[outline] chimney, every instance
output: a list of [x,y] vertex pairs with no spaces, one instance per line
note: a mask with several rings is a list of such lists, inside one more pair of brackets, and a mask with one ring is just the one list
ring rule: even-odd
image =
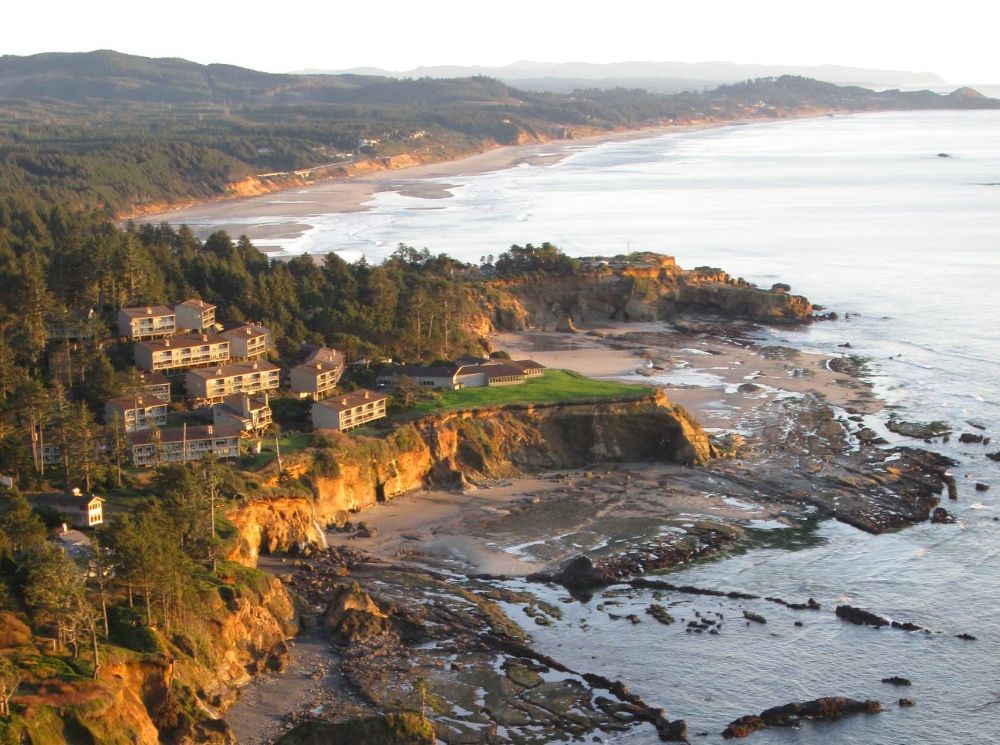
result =
[[171,345],[171,340],[168,338],[163,340],[166,347],[170,347]]
[[255,361],[253,364],[252,368],[253,370],[257,370],[259,369],[259,365],[258,362]]
[[61,526],[61,532],[64,534],[68,532],[68,527],[67,523],[63,522]]
[[212,425],[208,425],[207,428],[207,434],[210,435],[214,435],[214,426]]
[[341,404],[346,406],[348,402],[348,400],[346,397],[341,399]]
[[366,389],[363,393],[363,396],[365,399],[369,399],[370,397],[370,391]]
[[147,307],[146,310],[147,315],[152,315],[152,309],[151,307]]
[[208,340],[208,335],[206,334],[202,334],[202,340],[203,342],[207,342]]
[[250,397],[244,393],[241,398],[241,403],[242,413],[244,417],[250,417],[251,413],[250,404]]
[[81,496],[81,491],[79,487],[74,487],[72,490],[72,495],[75,496]]

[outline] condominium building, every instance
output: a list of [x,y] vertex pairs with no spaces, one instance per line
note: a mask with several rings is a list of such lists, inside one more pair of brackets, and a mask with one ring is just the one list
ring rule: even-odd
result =
[[167,402],[157,397],[146,395],[120,397],[107,401],[105,407],[105,422],[109,424],[118,416],[123,422],[125,431],[129,433],[147,429],[157,426],[161,427],[166,425],[167,421],[168,406]]
[[175,305],[176,323],[177,328],[201,332],[210,330],[215,326],[216,306],[198,299],[190,299]]
[[213,418],[215,426],[228,426],[238,428],[244,436],[258,436],[264,433],[270,426],[272,422],[272,413],[269,403],[268,395],[264,394],[262,398],[252,398],[246,394],[225,395],[222,402],[213,406]]
[[362,389],[357,391],[314,402],[311,410],[313,429],[329,429],[343,431],[357,427],[386,416],[388,396],[375,393],[369,390]]
[[312,350],[302,364],[297,365],[290,370],[290,386],[292,393],[301,398],[311,397],[315,399],[321,399],[333,393],[343,373],[345,359],[343,354],[332,349],[320,347]]
[[272,335],[269,329],[259,325],[246,325],[229,330],[222,331],[220,335],[230,341],[230,357],[235,360],[248,359],[257,359],[266,357],[272,346]]
[[241,393],[254,394],[278,389],[280,382],[280,370],[277,365],[263,360],[235,363],[214,367],[189,370],[185,377],[186,390],[188,398],[221,401],[224,396]]
[[171,398],[171,385],[169,379],[161,373],[150,371],[141,371],[138,376],[139,382],[139,386],[143,394],[159,398],[168,403]]
[[204,426],[186,426],[169,428],[136,432],[129,437],[129,459],[132,466],[142,467],[170,463],[196,461],[210,454],[219,459],[238,458],[240,433],[236,428],[210,425]]
[[230,358],[230,344],[228,340],[218,336],[206,334],[177,336],[173,338],[155,339],[136,343],[134,350],[135,366],[141,370],[164,371],[177,370],[228,362]]
[[120,309],[117,319],[119,335],[135,341],[168,337],[173,335],[176,331],[176,317],[173,309],[163,305],[126,308]]

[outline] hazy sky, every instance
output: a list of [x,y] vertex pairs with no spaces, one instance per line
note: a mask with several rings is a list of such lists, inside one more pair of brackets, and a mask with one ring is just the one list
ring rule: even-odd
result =
[[175,0],[163,3],[110,0],[13,0],[5,4],[0,32],[0,54],[30,54],[45,51],[83,51],[106,48],[142,55],[182,57],[203,63],[224,62],[275,72],[307,68],[381,67],[396,70],[436,64],[499,65],[519,60],[609,62],[633,60],[705,61],[710,60],[808,65],[829,64],[935,72],[954,83],[1000,82],[1000,60],[995,41],[1000,13],[988,0],[937,2],[882,0],[810,2],[806,0],[671,0],[555,3],[550,0],[409,0],[379,0],[371,2],[284,0]]

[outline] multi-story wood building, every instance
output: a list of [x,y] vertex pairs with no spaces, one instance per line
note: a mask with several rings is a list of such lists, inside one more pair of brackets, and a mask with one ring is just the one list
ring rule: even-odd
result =
[[277,365],[263,360],[257,360],[207,368],[189,370],[185,377],[187,396],[191,399],[201,399],[209,401],[220,401],[227,395],[243,393],[251,394],[260,393],[278,389],[280,382],[280,370]]
[[139,467],[153,466],[165,463],[196,461],[210,454],[219,459],[235,458],[239,456],[239,445],[240,433],[235,427],[208,425],[206,426],[186,426],[136,432],[129,437],[129,458],[131,465]]
[[269,428],[272,422],[272,414],[267,393],[261,398],[252,398],[246,394],[225,395],[222,402],[213,406],[213,419],[216,426],[226,426],[238,428],[243,436],[260,436]]
[[208,365],[226,364],[230,358],[230,344],[228,340],[218,336],[206,334],[177,336],[173,338],[155,339],[137,343],[134,348],[135,366],[141,370],[162,371],[166,372]]
[[138,380],[140,389],[143,394],[156,397],[168,402],[171,400],[171,386],[170,381],[166,376],[159,372],[147,371],[141,371],[138,376]]
[[362,389],[360,390],[314,402],[311,411],[314,429],[330,429],[342,431],[358,427],[386,416],[388,396]]
[[120,336],[136,341],[169,337],[176,333],[176,316],[174,310],[166,306],[142,306],[144,307],[124,308],[119,311],[117,319],[118,331]]
[[272,335],[269,329],[259,325],[246,325],[229,330],[222,331],[220,335],[230,341],[230,355],[233,360],[259,359],[267,356],[272,346]]
[[174,305],[177,329],[200,332],[211,331],[216,324],[216,306],[198,299],[191,299]]
[[147,429],[157,426],[165,426],[167,422],[168,406],[167,402],[157,397],[145,395],[119,397],[106,402],[104,414],[106,423],[110,424],[116,417],[120,417],[123,423],[125,431],[129,433]]
[[292,368],[289,375],[291,392],[301,398],[311,397],[318,400],[327,397],[333,393],[343,374],[345,361],[344,355],[336,350],[320,347],[310,351],[304,362]]

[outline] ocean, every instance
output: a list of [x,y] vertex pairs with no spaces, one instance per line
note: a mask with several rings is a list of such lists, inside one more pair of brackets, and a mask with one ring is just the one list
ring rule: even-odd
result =
[[[593,146],[553,144],[567,155],[562,161],[445,180],[451,198],[431,200],[388,192],[375,195],[365,212],[314,216],[302,237],[277,242],[288,253],[339,251],[347,258],[383,259],[400,242],[474,262],[516,243],[551,241],[575,256],[650,250],[673,254],[684,268],[711,264],[766,287],[779,281],[839,314],[840,320],[765,332],[768,339],[822,352],[849,352],[871,358],[875,389],[903,419],[948,421],[956,430],[950,443],[929,445],[956,459],[960,500],[946,506],[958,516],[957,525],[921,525],[892,535],[872,536],[832,521],[808,529],[760,529],[759,548],[673,573],[670,581],[823,603],[822,612],[793,612],[765,602],[746,605],[768,617],[768,625],[745,624],[731,601],[686,596],[664,598],[676,616],[691,619],[694,611],[726,614],[725,631],[717,637],[685,633],[684,623],[666,627],[649,620],[626,629],[589,604],[561,605],[566,616],[551,628],[530,628],[538,648],[576,668],[623,680],[646,700],[688,720],[693,742],[721,743],[720,731],[733,718],[787,702],[831,695],[881,699],[885,713],[754,734],[754,743],[855,743],[859,744],[996,743],[1000,737],[1000,465],[984,457],[1000,448],[1000,111],[878,113],[741,125]],[[830,609],[842,601],[941,632],[928,634],[854,627],[835,618]],[[651,594],[619,597],[622,613],[643,613]],[[991,446],[958,444],[958,432],[983,433],[996,439]],[[657,741],[650,730],[638,730],[613,740],[631,745]],[[894,688],[879,681],[894,674],[913,679],[912,688]],[[895,706],[902,695],[917,701],[912,709]],[[975,492],[976,480],[993,485],[990,491]],[[958,640],[961,632],[974,634],[977,641]]]

